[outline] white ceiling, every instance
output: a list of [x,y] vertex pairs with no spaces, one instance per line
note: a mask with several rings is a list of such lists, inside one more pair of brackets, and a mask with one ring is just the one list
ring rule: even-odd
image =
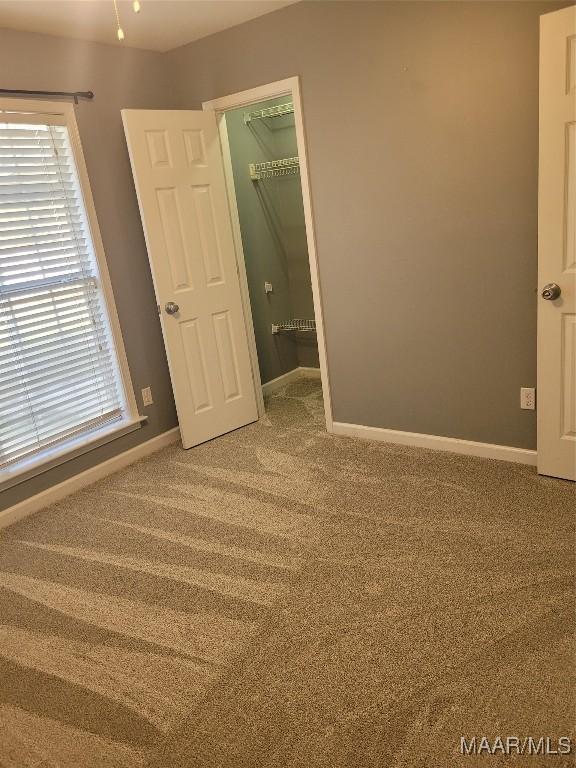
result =
[[0,27],[114,44],[159,51],[165,51],[239,24],[298,1],[294,0],[140,0],[142,9],[138,15],[133,12],[131,0],[118,0],[121,23],[126,35],[124,43],[118,43],[116,35],[116,22],[113,0],[0,0]]

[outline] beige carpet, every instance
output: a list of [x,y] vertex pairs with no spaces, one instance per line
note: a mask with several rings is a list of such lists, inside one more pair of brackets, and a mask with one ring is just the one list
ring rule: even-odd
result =
[[573,757],[476,757],[459,755],[460,736],[567,735],[573,724],[574,523],[576,488],[565,482],[538,477],[533,468],[328,436],[323,430],[319,384],[302,379],[270,400],[268,419],[193,450],[167,449],[4,531],[0,537],[0,767],[5,768],[184,768],[452,768],[456,766],[572,766]]

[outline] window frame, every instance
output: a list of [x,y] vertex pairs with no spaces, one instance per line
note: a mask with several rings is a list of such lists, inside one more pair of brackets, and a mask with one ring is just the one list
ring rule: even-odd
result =
[[125,407],[125,414],[121,421],[92,429],[26,457],[0,470],[0,490],[7,489],[140,428],[147,417],[139,414],[107,263],[79,132],[74,107],[71,103],[52,101],[0,98],[0,121],[21,122],[56,123],[67,128],[81,196],[98,269],[100,286],[105,306],[113,350],[118,368],[119,380],[122,390],[121,394]]

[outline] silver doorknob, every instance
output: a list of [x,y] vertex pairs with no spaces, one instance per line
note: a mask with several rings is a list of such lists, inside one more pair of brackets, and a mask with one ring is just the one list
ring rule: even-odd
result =
[[545,285],[543,289],[541,294],[543,299],[553,301],[559,298],[561,294],[561,289],[559,285],[555,283],[550,283]]
[[167,314],[172,315],[176,314],[179,310],[179,305],[173,302],[168,302],[165,306],[165,310]]

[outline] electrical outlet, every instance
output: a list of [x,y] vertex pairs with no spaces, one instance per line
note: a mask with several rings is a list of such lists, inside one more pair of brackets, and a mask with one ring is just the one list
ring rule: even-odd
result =
[[273,287],[271,283],[267,281],[264,284],[264,289],[266,294],[269,294],[273,292]]
[[530,410],[535,410],[536,405],[535,400],[535,388],[521,388],[520,401],[520,408]]
[[151,389],[151,387],[146,387],[141,390],[142,397],[144,408],[153,404],[153,399]]

